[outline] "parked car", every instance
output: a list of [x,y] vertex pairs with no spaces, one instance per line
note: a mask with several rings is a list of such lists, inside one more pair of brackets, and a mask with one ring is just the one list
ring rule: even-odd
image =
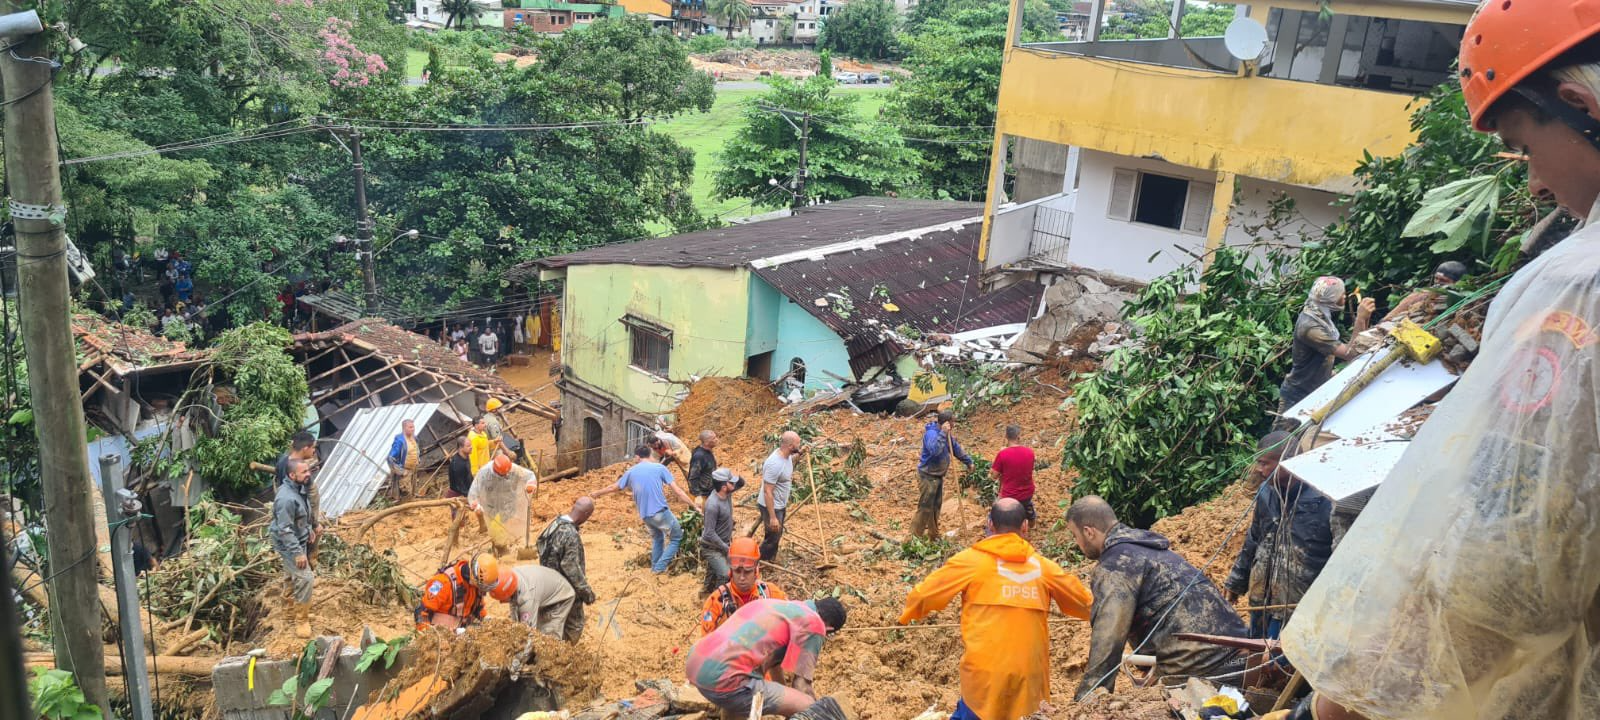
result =
[[838,72],[834,74],[834,79],[841,84],[854,84],[862,81],[860,74],[853,72]]
[[868,72],[860,74],[860,81],[864,84],[877,84],[882,81],[882,77],[877,73]]

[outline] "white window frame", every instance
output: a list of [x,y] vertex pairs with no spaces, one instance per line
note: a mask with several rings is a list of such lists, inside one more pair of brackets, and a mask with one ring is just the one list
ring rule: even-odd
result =
[[627,452],[632,453],[639,445],[645,445],[647,441],[655,432],[649,425],[633,420],[626,420],[624,426]]
[[[1204,236],[1208,234],[1217,183],[1176,175],[1123,168],[1114,168],[1107,213],[1109,219],[1139,224],[1185,234]],[[1146,175],[1152,175],[1184,181],[1187,189],[1184,208],[1180,215],[1180,226],[1176,228],[1140,222],[1134,219]]]
[[[629,338],[628,349],[629,353],[628,362],[630,367],[663,380],[668,379],[671,365],[671,357],[674,347],[673,336],[671,329],[637,316],[627,315],[622,318],[622,323],[627,330]],[[645,335],[652,336],[665,344],[665,356],[663,366],[659,372],[654,368],[639,364],[635,352],[640,342],[651,340]]]

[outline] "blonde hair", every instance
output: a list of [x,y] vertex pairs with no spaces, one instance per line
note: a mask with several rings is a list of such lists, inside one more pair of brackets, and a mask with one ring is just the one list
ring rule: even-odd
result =
[[1572,82],[1583,86],[1600,98],[1600,63],[1585,62],[1552,69],[1548,73],[1556,83],[1565,82]]

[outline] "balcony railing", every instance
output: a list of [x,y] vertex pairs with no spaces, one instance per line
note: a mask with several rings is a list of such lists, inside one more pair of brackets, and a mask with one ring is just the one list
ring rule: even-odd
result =
[[1238,61],[1229,54],[1221,37],[1143,40],[1104,40],[1080,42],[1064,42],[1030,43],[1024,46],[1030,49],[1051,52],[1217,72],[1231,74],[1236,72]]
[[1028,202],[999,208],[995,211],[986,266],[990,268],[1005,264],[1029,263],[1054,267],[1066,267],[1073,223],[1073,198],[1065,194],[1056,194]]

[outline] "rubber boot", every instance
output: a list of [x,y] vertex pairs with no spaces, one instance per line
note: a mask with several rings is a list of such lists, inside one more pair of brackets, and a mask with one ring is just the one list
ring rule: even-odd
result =
[[312,634],[312,629],[310,621],[310,603],[296,603],[294,606],[294,612],[296,623],[296,633],[299,638],[304,639],[310,639]]

